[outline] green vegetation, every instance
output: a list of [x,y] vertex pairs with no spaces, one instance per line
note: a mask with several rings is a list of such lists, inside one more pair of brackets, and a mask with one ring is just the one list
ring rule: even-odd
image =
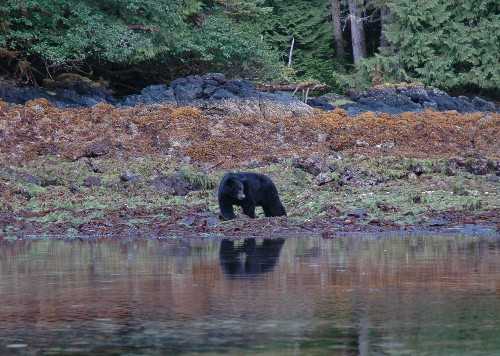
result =
[[123,69],[143,74],[152,78],[160,73],[165,80],[193,71],[200,72],[220,70],[235,74],[267,76],[273,75],[278,62],[268,45],[260,40],[259,28],[251,25],[255,18],[266,15],[267,8],[258,6],[263,1],[257,0],[240,3],[232,1],[227,4],[209,1],[187,0],[152,0],[146,1],[124,0],[93,1],[65,0],[52,1],[46,0],[32,0],[26,1],[8,0],[0,4],[0,58],[12,64],[12,59],[17,59],[17,66],[10,67],[27,80],[65,71],[88,71],[92,74],[108,77],[113,75],[113,70],[119,68],[119,74],[124,75]]
[[407,74],[420,79],[425,83],[447,89],[461,87],[472,87],[494,89],[500,87],[500,60],[498,55],[500,51],[500,6],[498,2],[493,0],[484,0],[478,1],[468,0],[457,3],[443,0],[437,0],[418,2],[407,0],[400,0],[391,2],[391,9],[394,17],[386,33],[395,50],[381,62],[387,63],[391,61],[405,70]]
[[[171,80],[182,75],[218,71],[234,76],[260,80],[298,81],[312,79],[327,83],[336,91],[393,81],[418,81],[443,88],[466,91],[482,89],[494,94],[500,86],[499,58],[500,48],[500,5],[494,0],[465,0],[458,4],[444,0],[413,1],[409,0],[373,0],[357,1],[364,32],[361,45],[365,53],[355,67],[351,56],[351,28],[348,1],[340,1],[338,17],[341,25],[341,46],[347,54],[338,56],[330,7],[333,0],[168,0],[108,0],[104,1],[88,0],[5,0],[0,5],[0,65],[0,75],[12,76],[25,82],[38,82],[64,72],[73,72],[108,81],[116,88],[133,87],[137,88],[149,83]],[[294,43],[291,65],[287,67],[292,39]]]
[[[183,224],[182,220],[194,212],[216,216],[218,209],[216,194],[216,186],[224,171],[203,172],[194,166],[186,165],[177,170],[175,164],[170,165],[160,158],[146,157],[132,160],[104,159],[99,161],[101,186],[85,187],[84,178],[92,175],[87,166],[81,162],[60,161],[53,159],[45,159],[31,162],[18,172],[39,177],[57,177],[59,184],[44,187],[4,175],[0,179],[0,185],[7,186],[12,193],[9,199],[0,204],[0,211],[9,211],[18,217],[18,221],[37,224],[43,232],[58,224],[63,229],[78,229],[87,224],[121,224],[138,228],[151,225],[153,221],[171,224]],[[394,157],[367,158],[362,156],[351,156],[337,162],[335,171],[330,173],[331,182],[317,186],[314,176],[292,165],[290,161],[247,170],[265,173],[272,177],[279,189],[282,200],[288,211],[290,224],[302,224],[315,220],[329,221],[333,219],[343,222],[350,219],[361,225],[388,222],[399,225],[424,225],[434,216],[452,211],[470,214],[492,211],[497,208],[498,194],[497,183],[489,180],[489,176],[476,176],[464,171],[458,171],[451,175],[446,174],[445,160],[415,159],[401,159]],[[158,191],[151,182],[159,174],[176,174],[200,189],[188,192],[186,196],[174,196],[166,192]],[[119,177],[125,170],[141,176],[136,182],[122,182]],[[411,172],[418,165],[422,173],[419,177],[411,178]],[[9,233],[16,230],[13,226],[6,225],[2,232]],[[223,223],[229,229],[232,223]]]

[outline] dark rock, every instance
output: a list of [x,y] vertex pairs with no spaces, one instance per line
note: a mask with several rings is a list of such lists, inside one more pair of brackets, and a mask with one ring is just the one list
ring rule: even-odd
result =
[[86,178],[85,178],[83,182],[83,184],[84,186],[89,188],[93,187],[97,187],[101,186],[101,178],[96,176],[90,176]]
[[435,104],[436,102],[436,106],[439,111],[447,111],[454,110],[461,113],[473,111],[473,106],[469,103],[459,100],[461,99],[451,97],[446,94],[439,94],[431,93],[430,97]]
[[260,161],[255,159],[251,159],[251,160],[243,162],[242,162],[241,166],[250,169],[254,169],[260,167],[264,165],[264,163]]
[[306,158],[294,158],[292,162],[292,166],[299,169],[303,170],[308,173],[314,176],[318,176],[322,172],[326,172],[326,166],[324,161],[321,157],[317,156],[313,156]]
[[367,209],[361,208],[357,209],[356,209],[348,213],[347,216],[352,217],[358,218],[363,218],[367,216],[368,216],[368,214]]
[[166,103],[176,104],[176,101],[173,89],[172,89],[166,85],[152,85],[143,89],[140,94],[126,96],[120,105],[127,106],[134,106],[140,104]]
[[[213,85],[211,84],[207,85],[205,84],[203,88],[203,97],[210,97],[217,91],[218,91],[218,87],[217,85]],[[219,90],[223,90],[224,89],[219,89]]]
[[448,161],[448,166],[450,166],[456,169],[465,167],[466,163],[466,161],[462,158],[453,158]]
[[492,102],[488,101],[476,96],[472,100],[472,104],[477,111],[486,112],[496,112],[496,105]]
[[420,104],[416,103],[409,97],[399,92],[394,88],[373,88],[352,97],[356,102],[356,104],[348,104],[347,107],[353,107],[357,106],[361,110],[365,111],[384,112],[394,114],[411,111],[418,111],[422,110],[422,106]]
[[341,176],[341,185],[345,185],[349,184],[350,181],[354,179],[354,173],[348,169],[344,169],[344,171]]
[[410,165],[410,171],[416,175],[417,177],[423,174],[424,173],[424,169],[421,164]]
[[384,212],[393,212],[397,211],[397,208],[394,206],[390,204],[382,202],[377,202],[376,207],[377,205],[377,208]]
[[226,99],[236,98],[236,96],[227,90],[225,89],[217,89],[213,95],[212,94],[211,99],[215,100],[219,100]]
[[19,181],[21,181],[25,183],[37,185],[42,186],[42,179],[36,176],[32,175],[28,173],[20,172],[22,173],[16,173],[15,175],[15,179]]
[[400,94],[410,98],[410,100],[417,104],[423,105],[423,104],[427,102],[431,102],[429,95],[426,89],[422,87],[407,87],[409,88],[404,88],[399,90]]
[[433,101],[426,101],[422,103],[423,108],[426,109],[430,109],[437,110],[438,108],[438,104]]
[[203,79],[199,76],[188,76],[190,77],[176,79],[171,83],[171,87],[173,91],[176,100],[178,104],[183,104],[199,99],[203,98]]
[[154,178],[150,183],[153,188],[158,191],[168,194],[176,196],[184,196],[190,191],[199,190],[199,187],[194,186],[189,182],[179,173],[176,173],[171,175],[160,175]]
[[341,106],[341,108],[347,111],[348,115],[353,117],[356,116],[360,115],[362,113],[367,111],[367,110],[362,108],[356,104],[349,104]]
[[335,106],[331,104],[327,101],[325,99],[317,98],[310,98],[312,99],[308,99],[307,104],[311,106],[312,107],[322,109],[327,111],[336,109],[335,108]]
[[23,189],[19,189],[19,190],[14,191],[14,194],[22,196],[24,198],[29,201],[33,197],[31,193]]
[[59,186],[63,185],[62,180],[56,177],[45,177],[41,179],[41,183],[39,184],[43,187],[54,186]]
[[314,180],[316,184],[316,185],[321,186],[329,183],[333,181],[334,181],[334,179],[330,174],[326,173],[321,173],[317,175]]
[[89,144],[86,148],[84,152],[83,157],[87,157],[92,158],[103,156],[109,153],[111,149],[111,144],[108,140],[104,140],[102,141],[96,142]]
[[358,147],[369,147],[369,143],[365,141],[361,140],[356,140],[355,142],[355,146]]
[[30,100],[41,98],[45,98],[51,103],[59,107],[86,107],[105,102],[112,103],[116,101],[111,95],[110,89],[97,85],[92,85],[90,81],[86,82],[82,80],[72,82],[68,81],[54,82],[51,88],[19,86],[12,82],[0,81],[0,99],[10,103],[23,104]]
[[80,190],[79,188],[75,183],[71,183],[69,187],[69,191],[74,194],[80,192]]
[[142,178],[140,177],[142,176],[134,174],[128,171],[126,171],[120,175],[120,181],[124,182],[133,183],[138,181]]
[[449,220],[445,218],[434,218],[430,220],[429,219],[428,225],[431,226],[445,226],[449,224]]
[[245,80],[232,80],[227,82],[221,87],[224,89],[239,97],[244,97],[242,98],[255,96],[256,92],[255,86],[249,81]]
[[[138,94],[129,95],[120,101],[116,100],[105,86],[76,75],[66,75],[55,81],[49,81],[47,88],[22,87],[6,81],[0,81],[0,99],[9,102],[22,104],[31,99],[44,98],[58,107],[80,107],[92,106],[98,103],[107,103],[125,106],[158,103],[180,105],[201,105],[222,100],[233,100],[254,99],[260,103],[267,102],[294,106],[305,105],[299,99],[287,92],[259,92],[251,82],[246,80],[227,80],[221,73],[209,73],[202,76],[194,75],[174,80],[168,85],[160,84],[146,87]],[[440,90],[419,86],[407,87],[378,87],[360,92],[350,91],[349,96],[354,102],[341,105],[352,117],[368,111],[395,114],[420,111],[427,109],[442,110],[455,110],[462,113],[477,111],[497,112],[496,104],[475,96],[472,100],[466,97],[453,97]],[[345,100],[345,97],[328,94],[318,97],[308,98],[308,106],[333,111],[337,99]]]
[[455,176],[457,174],[456,170],[453,166],[447,165],[444,170],[444,173],[448,176]]
[[220,73],[209,73],[202,76],[202,77],[204,81],[212,81],[222,84],[226,82],[226,78],[225,78],[224,74]]
[[[42,155],[40,156],[47,155],[57,155],[60,153],[60,149],[56,144],[52,143],[41,143],[38,147],[37,151],[38,155]],[[1,129],[0,131],[0,138],[1,136]]]
[[37,176],[24,172],[20,172],[13,169],[9,167],[0,167],[0,177],[1,177],[7,180],[13,180],[13,181],[42,186],[43,179]]
[[490,167],[488,163],[488,160],[483,158],[469,158],[465,163],[465,167],[468,172],[473,174],[476,175],[485,175],[490,171]]
[[496,111],[496,107],[494,103],[485,100],[477,97],[471,100],[466,97],[453,97],[444,92],[434,88],[418,87],[410,87],[406,88],[373,88],[363,92],[357,92],[349,91],[349,97],[356,102],[343,105],[341,107],[348,111],[349,115],[354,116],[367,111],[397,114],[404,112],[410,112],[421,111],[425,109],[433,109],[441,111],[454,110],[463,113],[478,111]]
[[500,161],[490,160],[489,159],[487,164],[490,171],[493,172],[499,173],[500,171]]
[[96,173],[104,173],[104,169],[103,169],[95,163],[92,159],[88,158],[85,162],[91,172]]

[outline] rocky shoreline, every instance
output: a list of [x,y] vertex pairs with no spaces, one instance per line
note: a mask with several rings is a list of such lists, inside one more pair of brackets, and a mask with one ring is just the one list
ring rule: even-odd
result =
[[[395,115],[362,113],[354,120],[343,110],[337,109],[331,112],[313,111],[308,117],[279,112],[269,115],[229,106],[216,105],[197,108],[171,105],[141,105],[124,108],[102,103],[88,108],[57,108],[41,98],[20,106],[0,102],[0,237],[5,239],[32,236],[135,236],[154,237],[177,236],[266,236],[278,234],[322,234],[326,238],[348,232],[389,232],[448,231],[451,227],[484,228],[497,232],[500,227],[500,143],[495,138],[500,135],[500,115],[495,113],[460,114],[450,111],[441,113],[433,111]],[[289,214],[287,218],[262,218],[252,220],[242,216],[230,222],[219,222],[215,191],[221,176],[229,170],[252,171],[267,174],[276,184]]]
[[30,100],[44,98],[57,107],[64,108],[90,107],[100,103],[112,104],[118,107],[133,107],[137,105],[149,105],[153,104],[200,107],[218,105],[224,102],[253,107],[265,105],[272,105],[291,108],[288,112],[298,115],[310,114],[313,108],[329,111],[339,108],[344,109],[352,117],[364,112],[399,114],[405,112],[421,112],[425,110],[446,111],[454,110],[460,113],[483,112],[499,112],[500,108],[495,103],[476,96],[471,98],[465,96],[453,97],[438,89],[415,85],[398,85],[378,86],[362,92],[352,92],[345,96],[330,94],[308,98],[307,104],[291,93],[282,91],[269,92],[258,90],[254,84],[248,80],[228,79],[221,73],[210,73],[205,75],[194,75],[174,80],[169,85],[161,84],[148,86],[139,93],[116,99],[106,86],[75,75],[63,75],[55,81],[48,82],[45,87],[19,86],[12,82],[0,80],[0,100],[10,103],[23,104]]

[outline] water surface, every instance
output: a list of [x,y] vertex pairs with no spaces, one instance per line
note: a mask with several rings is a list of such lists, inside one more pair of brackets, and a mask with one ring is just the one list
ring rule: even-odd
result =
[[62,241],[32,241],[4,242],[0,244],[0,354],[43,355],[162,355],[174,353],[186,353],[356,355],[500,355],[500,239],[492,237],[428,236],[424,237],[358,238],[349,237],[328,240],[312,237],[267,240],[215,241],[206,240]]

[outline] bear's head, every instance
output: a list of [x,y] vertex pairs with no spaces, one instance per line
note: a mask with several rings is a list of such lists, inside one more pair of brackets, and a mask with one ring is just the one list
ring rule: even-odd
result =
[[226,183],[226,189],[227,194],[239,200],[241,200],[245,199],[244,188],[244,186],[240,179],[233,178],[229,178]]

